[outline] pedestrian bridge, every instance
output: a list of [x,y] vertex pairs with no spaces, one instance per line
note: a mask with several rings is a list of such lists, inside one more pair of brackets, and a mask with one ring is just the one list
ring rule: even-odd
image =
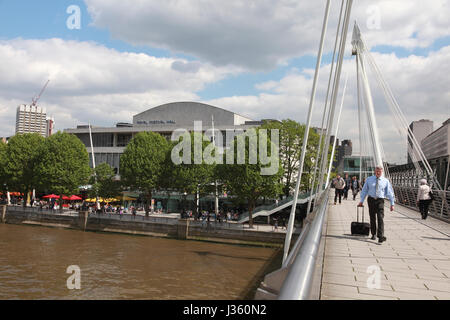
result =
[[[450,299],[450,224],[446,221],[429,216],[426,220],[422,220],[419,212],[399,205],[391,213],[386,201],[384,222],[387,241],[381,244],[364,236],[351,236],[350,223],[356,220],[356,206],[359,200],[343,200],[341,204],[333,205],[334,192],[324,194],[323,202],[309,223],[310,227],[301,234],[292,249],[290,255],[282,268],[266,276],[256,294],[256,299],[319,299],[323,300],[340,299],[376,300],[381,299],[401,300],[406,299],[432,300]],[[369,221],[368,209],[364,218]]]

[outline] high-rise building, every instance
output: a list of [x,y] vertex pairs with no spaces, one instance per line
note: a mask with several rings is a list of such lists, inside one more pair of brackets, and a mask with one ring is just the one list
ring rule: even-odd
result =
[[[430,134],[433,130],[433,121],[422,119],[418,121],[413,121],[409,126],[417,141],[420,146],[422,140]],[[411,141],[409,137],[408,138],[407,155],[408,163],[412,163],[413,161],[417,161],[421,159],[417,151],[413,146]]]
[[16,119],[16,127],[15,134],[32,133],[36,133],[40,134],[45,137],[47,136],[47,121],[46,114],[45,110],[41,108],[36,106],[21,105],[17,108]]
[[346,140],[342,140],[340,144],[338,139],[336,140],[335,155],[336,157],[334,162],[333,163],[333,168],[338,168],[339,171],[343,166],[343,161],[344,157],[347,157],[352,156],[352,141],[347,139]]

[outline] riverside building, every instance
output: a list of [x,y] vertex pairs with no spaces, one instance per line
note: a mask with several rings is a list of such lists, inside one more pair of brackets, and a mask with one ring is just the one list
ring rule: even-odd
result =
[[[251,128],[261,125],[266,120],[256,121],[249,118],[227,110],[206,104],[194,102],[175,102],[158,106],[145,111],[133,116],[133,123],[118,122],[115,127],[91,127],[92,135],[92,140],[96,165],[103,163],[107,163],[115,169],[116,173],[120,175],[120,158],[124,151],[126,146],[137,133],[149,131],[156,132],[160,134],[169,140],[176,129],[185,129],[191,132],[194,131],[194,121],[201,121],[202,127],[202,132],[212,128],[214,123],[214,129],[221,132],[223,141],[216,140],[216,145],[221,146],[226,146],[226,141],[232,141],[235,135],[242,133]],[[90,164],[92,168],[92,153],[88,125],[79,125],[74,129],[64,129],[65,132],[76,135],[85,145],[90,157]]]

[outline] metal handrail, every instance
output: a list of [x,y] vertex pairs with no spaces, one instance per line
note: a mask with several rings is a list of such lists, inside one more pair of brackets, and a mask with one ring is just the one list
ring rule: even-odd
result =
[[301,237],[296,241],[302,241],[297,254],[292,258],[293,260],[292,264],[281,288],[278,300],[305,300],[309,299],[312,285],[317,257],[321,241],[323,225],[325,220],[325,215],[329,199],[327,190],[323,193],[324,197],[317,209],[316,215],[304,239]]
[[[265,211],[270,211],[286,204],[287,203],[292,202],[294,197],[293,195],[281,200],[277,203],[270,204],[268,205],[262,205],[257,207],[252,211],[252,215],[254,215],[260,212]],[[298,195],[298,200],[302,200],[307,198],[310,197],[311,192],[305,192],[307,193],[302,193]],[[249,217],[249,213],[250,212],[246,211],[239,216],[239,220],[237,221],[242,221]]]

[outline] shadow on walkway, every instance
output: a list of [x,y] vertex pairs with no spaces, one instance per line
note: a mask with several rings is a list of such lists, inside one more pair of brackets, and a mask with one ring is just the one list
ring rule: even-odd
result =
[[348,234],[345,234],[341,236],[335,235],[326,235],[326,237],[332,238],[343,239],[347,239],[359,241],[364,242],[373,243],[373,240],[368,240],[371,239],[365,236],[360,236]]
[[449,241],[450,240],[450,236],[449,238],[440,238],[432,237],[422,236],[422,238],[434,240],[445,240]]

